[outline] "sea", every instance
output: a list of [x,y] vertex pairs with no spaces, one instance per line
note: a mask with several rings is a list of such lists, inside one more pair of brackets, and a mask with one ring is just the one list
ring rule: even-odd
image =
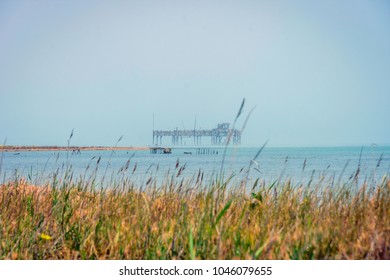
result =
[[276,181],[290,181],[295,185],[320,182],[335,185],[355,181],[360,183],[367,182],[374,184],[381,183],[390,173],[390,146],[364,146],[362,147],[308,147],[304,148],[248,147],[181,147],[172,149],[170,154],[153,154],[148,150],[132,151],[114,150],[83,151],[79,153],[71,151],[38,151],[4,152],[0,153],[0,182],[4,183],[17,179],[23,178],[35,184],[43,184],[50,181],[55,176],[59,179],[70,170],[73,181],[94,178],[108,184],[125,179],[140,185],[146,182],[152,178],[157,181],[162,181],[167,178],[194,180],[201,174],[208,180],[219,178],[238,180],[259,180],[265,184],[270,184]]

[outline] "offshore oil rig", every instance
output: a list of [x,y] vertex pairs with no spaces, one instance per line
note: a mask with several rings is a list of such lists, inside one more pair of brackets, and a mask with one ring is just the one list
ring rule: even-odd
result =
[[162,137],[170,137],[172,141],[172,145],[183,145],[183,137],[184,138],[193,138],[193,145],[202,145],[202,137],[211,137],[211,145],[223,145],[227,143],[229,136],[233,144],[241,144],[241,131],[234,129],[229,129],[230,123],[221,123],[216,126],[218,127],[209,130],[201,129],[185,130],[187,129],[180,130],[176,128],[175,130],[153,130],[153,145],[162,145]]

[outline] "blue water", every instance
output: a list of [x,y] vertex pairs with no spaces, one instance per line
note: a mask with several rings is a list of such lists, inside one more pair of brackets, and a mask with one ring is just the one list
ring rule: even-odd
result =
[[[137,183],[141,184],[151,177],[162,179],[171,176],[188,179],[196,176],[200,171],[210,178],[219,176],[222,162],[224,148],[211,148],[214,154],[197,154],[195,148],[172,148],[172,154],[152,154],[148,151],[82,151],[80,155],[65,151],[55,152],[51,151],[43,152],[5,152],[1,154],[2,160],[0,170],[1,182],[23,177],[37,183],[46,182],[55,173],[62,177],[65,173],[66,166],[71,166],[74,179],[95,176],[100,179],[104,177],[107,182],[112,179],[128,178]],[[312,181],[346,182],[352,180],[359,168],[359,178],[360,182],[367,180],[371,182],[379,182],[385,175],[390,174],[390,147],[370,147],[293,148],[265,148],[255,161],[250,163],[260,148],[228,148],[223,167],[224,176],[227,177],[233,174],[235,179],[240,180],[247,177],[251,180],[258,178],[268,183],[278,179],[283,180],[289,179],[297,183]],[[178,177],[179,168],[185,166]],[[124,168],[129,160],[128,169]]]

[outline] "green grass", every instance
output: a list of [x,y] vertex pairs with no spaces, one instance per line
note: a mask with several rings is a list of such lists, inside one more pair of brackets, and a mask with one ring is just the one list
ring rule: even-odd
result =
[[359,187],[350,185],[338,186],[308,186],[292,187],[289,181],[269,185],[256,181],[252,192],[248,193],[244,182],[231,182],[227,188],[226,183],[218,180],[208,183],[202,180],[176,180],[172,178],[159,184],[154,178],[137,187],[131,180],[124,179],[107,189],[96,188],[89,180],[55,179],[34,187],[21,178],[0,186],[0,259],[221,259],[390,259],[390,181],[386,177],[374,187],[365,185]]

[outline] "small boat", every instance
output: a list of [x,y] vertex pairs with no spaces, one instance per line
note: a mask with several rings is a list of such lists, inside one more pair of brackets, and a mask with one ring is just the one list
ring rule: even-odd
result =
[[155,147],[151,147],[150,150],[151,153],[154,154],[171,154],[172,151],[171,148]]

